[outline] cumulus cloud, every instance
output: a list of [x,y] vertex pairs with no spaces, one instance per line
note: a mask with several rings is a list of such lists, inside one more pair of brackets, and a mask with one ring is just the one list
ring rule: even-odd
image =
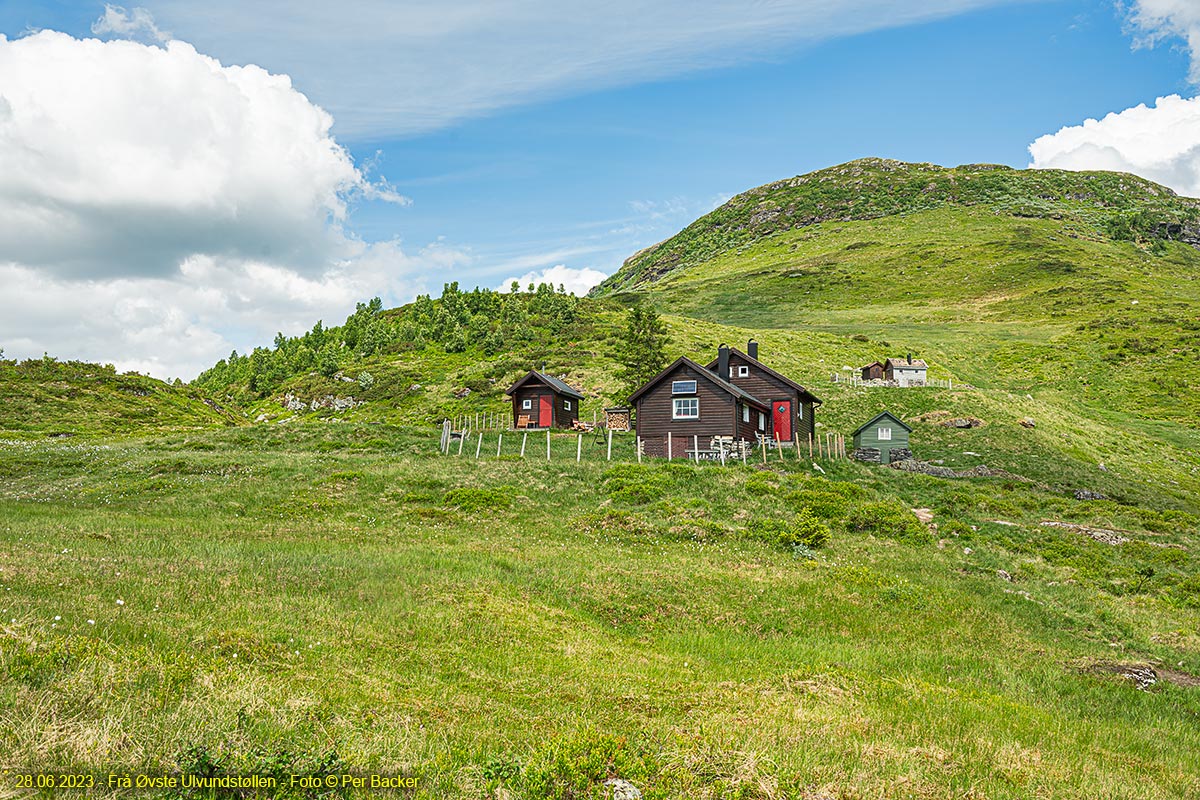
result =
[[12,41],[0,36],[0,208],[0,259],[50,269],[59,277],[167,276],[182,260],[198,253],[228,259],[258,259],[290,264],[296,270],[315,272],[352,251],[354,245],[341,231],[348,199],[356,194],[399,200],[387,187],[372,187],[330,134],[332,117],[293,88],[290,78],[254,66],[227,67],[178,40],[159,48],[130,41],[79,40],[61,33],[46,31]]
[[540,271],[530,271],[519,277],[514,276],[507,279],[497,288],[506,292],[510,289],[512,282],[516,280],[523,291],[530,284],[550,283],[556,287],[562,285],[568,293],[581,296],[608,277],[605,273],[589,268],[572,268],[559,264]]
[[1088,119],[1082,125],[1066,127],[1056,133],[1042,136],[1030,145],[1031,167],[1076,170],[1107,170],[1129,172],[1160,183],[1188,196],[1200,196],[1200,98],[1186,99],[1173,95],[1158,99],[1153,107],[1142,105],[1117,113],[1111,113],[1101,120]]
[[138,7],[128,11],[123,7],[105,4],[105,14],[92,24],[91,29],[95,35],[112,35],[120,37],[158,42],[167,42],[172,38],[169,32],[162,31],[158,28],[152,15],[147,9]]
[[[405,202],[385,181],[372,182],[330,135],[332,117],[293,88],[290,78],[254,66],[227,67],[180,41],[156,47],[131,41],[80,40],[48,30],[11,41],[0,36],[0,312],[0,343],[8,357],[54,356],[101,361],[158,375],[190,378],[233,350],[269,342],[275,332],[300,333],[319,318],[336,325],[361,301],[377,294],[395,303],[423,289],[423,274],[451,270],[470,261],[467,255],[442,244],[408,253],[396,242],[365,244],[342,229],[350,204],[365,199]],[[160,37],[150,16],[111,7],[96,28],[106,33]]]
[[340,134],[375,137],[429,131],[467,117],[518,104],[588,90],[635,83],[765,58],[786,48],[837,37],[920,22],[1022,0],[927,0],[905,3],[892,0],[654,0],[609,0],[460,0],[454,3],[359,0],[350,6],[319,0],[291,0],[282,14],[278,3],[246,3],[242,0],[156,0],[156,16],[204,51],[231,62],[253,61],[289,74],[337,117]]

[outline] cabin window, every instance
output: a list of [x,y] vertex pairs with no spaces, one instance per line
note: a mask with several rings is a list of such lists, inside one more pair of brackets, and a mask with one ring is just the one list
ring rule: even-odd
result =
[[697,382],[693,380],[672,381],[672,394],[695,394],[697,390]]
[[804,416],[803,412],[804,408],[803,404],[798,404],[796,410],[798,420],[803,420]]
[[745,365],[739,365],[737,368],[737,377],[749,377],[749,367]]
[[698,404],[698,398],[675,398],[673,401],[673,419],[698,419],[699,415]]
[[564,410],[569,411],[572,409],[571,402],[570,400],[564,400],[564,404],[563,406]]
[[742,404],[742,416],[743,422],[748,423],[750,422],[750,410],[748,406]]
[[758,412],[758,430],[766,430],[766,415],[762,412]]
[[522,402],[522,410],[532,410],[532,399],[524,399]]
[[878,440],[883,441],[890,441],[892,438],[892,429],[889,427],[880,427],[878,430]]

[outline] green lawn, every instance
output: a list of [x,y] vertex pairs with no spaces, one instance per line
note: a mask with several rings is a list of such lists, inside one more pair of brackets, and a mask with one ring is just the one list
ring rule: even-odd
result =
[[[1127,679],[1088,670],[1096,661],[1165,663],[1181,673],[1200,674],[1198,518],[1164,504],[1080,503],[1048,487],[993,480],[949,481],[830,461],[822,478],[806,463],[771,455],[770,467],[632,463],[632,441],[618,438],[614,465],[589,441],[577,466],[574,435],[555,436],[548,464],[542,438],[533,435],[523,461],[506,437],[504,456],[440,456],[434,429],[328,424],[175,434],[144,441],[83,444],[8,442],[0,446],[0,554],[4,625],[0,648],[0,749],[6,769],[199,769],[213,762],[235,770],[320,772],[330,767],[411,772],[421,778],[417,797],[599,797],[610,773],[631,780],[649,797],[1188,798],[1199,794],[1200,690],[1164,682],[1141,692]],[[831,542],[812,551],[786,549],[761,531],[805,516],[804,507],[831,528]],[[1046,518],[1121,529],[1135,541],[1115,547],[1038,523]],[[930,534],[908,509],[931,508],[940,529]]]

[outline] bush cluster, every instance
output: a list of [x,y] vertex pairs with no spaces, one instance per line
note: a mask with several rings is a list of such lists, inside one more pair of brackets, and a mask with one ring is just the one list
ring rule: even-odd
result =
[[789,549],[798,546],[809,548],[821,547],[830,541],[830,529],[808,509],[802,507],[791,517],[784,519],[768,519],[754,520],[747,528],[747,532],[754,537]]
[[[461,290],[455,282],[444,285],[440,299],[422,294],[401,313],[384,312],[380,297],[358,305],[342,326],[325,328],[320,320],[304,335],[290,338],[278,332],[272,347],[258,347],[246,356],[235,351],[196,378],[195,384],[211,394],[223,395],[245,390],[262,397],[279,389],[291,378],[312,373],[330,378],[363,357],[409,348],[440,347],[447,353],[462,352],[475,345],[489,356],[533,338],[536,329],[550,327],[557,330],[576,319],[580,300],[560,287],[556,290],[551,284],[530,285],[524,293],[515,282],[509,295],[490,289]],[[363,372],[358,379],[359,389],[367,392],[375,382],[372,376]]]
[[933,541],[933,535],[911,512],[900,506],[885,502],[870,502],[858,506],[851,510],[846,521],[847,528],[853,531],[869,533],[878,537],[918,544],[927,543]]

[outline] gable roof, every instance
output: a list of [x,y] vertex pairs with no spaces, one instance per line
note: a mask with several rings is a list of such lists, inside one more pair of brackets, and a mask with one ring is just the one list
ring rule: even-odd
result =
[[889,364],[897,367],[915,369],[927,369],[927,365],[925,361],[920,359],[913,359],[910,364],[906,358],[888,358],[885,364],[885,369]]
[[858,369],[866,369],[875,366],[884,367],[884,364],[876,360],[861,367]]
[[580,400],[586,399],[582,393],[560,380],[536,371],[532,370],[506,390],[506,395],[512,395],[521,387],[531,381],[540,382],[550,388],[557,393]]
[[877,422],[885,418],[889,419],[903,428],[908,432],[912,433],[912,428],[897,417],[889,412],[885,410],[852,432],[852,436],[855,436],[867,428],[872,426]]
[[[798,383],[765,365],[761,362],[736,348],[730,348],[731,355],[736,354],[741,358],[778,380],[794,388],[802,395],[807,395],[817,406],[823,402],[810,391]],[[714,369],[718,363],[719,359],[715,359],[706,366],[709,371]]]
[[699,376],[715,385],[722,390],[742,400],[763,410],[770,410],[770,404],[758,399],[739,387],[721,378],[711,371],[685,356],[681,356],[641,387],[629,397],[630,404],[636,403],[637,399],[650,390],[680,366],[688,366],[697,372]]

